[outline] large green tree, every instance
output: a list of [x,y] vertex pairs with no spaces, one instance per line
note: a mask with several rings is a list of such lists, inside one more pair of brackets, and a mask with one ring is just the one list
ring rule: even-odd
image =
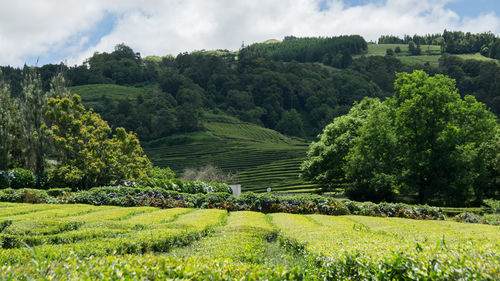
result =
[[360,103],[356,103],[351,109],[348,114],[335,118],[332,124],[327,125],[319,137],[319,141],[312,143],[307,154],[307,158],[301,167],[303,179],[314,181],[328,188],[343,187],[346,182],[344,168],[346,164],[346,157],[356,142],[359,136],[359,129],[363,124],[371,111],[380,106],[381,102],[377,99],[365,98]]
[[333,123],[327,126],[319,142],[312,144],[308,155],[308,159],[303,165],[304,177],[326,184],[344,181],[348,195],[354,199],[379,201],[386,200],[393,200],[395,196],[414,197],[421,203],[436,203],[450,205],[462,205],[471,200],[478,200],[484,197],[496,197],[500,191],[498,158],[499,150],[499,124],[497,118],[471,96],[460,97],[455,86],[455,81],[443,75],[429,76],[424,71],[416,71],[411,74],[400,73],[395,83],[395,92],[393,97],[365,111],[364,118],[353,119],[353,113],[335,119]]
[[99,115],[90,110],[86,110],[82,104],[80,96],[76,95],[49,98],[47,116],[51,126],[45,126],[44,130],[54,143],[56,148],[57,164],[49,173],[49,181],[59,186],[71,186],[84,189],[95,186],[115,184],[122,184],[128,181],[136,181],[147,177],[147,173],[152,165],[144,153],[136,136],[132,133],[128,133],[122,128],[117,128],[114,134],[106,122],[101,119]]

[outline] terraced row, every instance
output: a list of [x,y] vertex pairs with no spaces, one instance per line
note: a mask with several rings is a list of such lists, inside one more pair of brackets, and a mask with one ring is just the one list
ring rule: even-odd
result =
[[[0,234],[9,247],[0,248],[0,279],[143,279],[152,280],[175,279],[204,280],[466,280],[499,280],[500,234],[498,226],[467,224],[443,221],[421,221],[397,218],[278,214],[265,215],[257,212],[233,212],[228,215],[222,210],[209,210],[101,207],[81,205],[37,205],[0,203]],[[57,235],[69,235],[89,229],[100,232],[99,236],[73,241],[54,241],[46,238],[43,245],[26,246],[30,241],[25,237],[53,237]],[[58,229],[35,224],[40,221],[60,223]],[[10,236],[18,236],[24,244],[10,245]],[[74,229],[62,227],[69,223],[75,224]]]
[[289,159],[278,161],[272,163],[259,166],[242,172],[239,176],[243,191],[261,192],[265,192],[268,186],[274,192],[313,192],[321,188],[315,184],[305,181],[299,178],[300,172],[299,168],[304,158],[295,158],[293,159]]
[[[112,253],[142,253],[151,251],[160,252],[165,252],[176,246],[186,245],[208,234],[218,224],[222,223],[226,213],[221,210],[201,210],[179,209],[160,210],[150,207],[123,208],[119,207],[102,207],[82,205],[25,205],[7,206],[3,205],[0,212],[0,243],[4,250],[0,251],[0,263],[13,262],[19,262],[29,258],[34,250],[46,258],[56,258],[69,252],[75,253],[79,256],[103,256]],[[35,211],[26,213],[31,206]]]
[[201,166],[207,164],[213,164],[225,170],[234,172],[247,170],[256,167],[292,157],[303,157],[305,154],[305,148],[300,146],[268,147],[264,145],[253,143],[212,141],[198,144],[180,145],[174,145],[166,147],[145,148],[145,151],[153,162],[157,165],[171,168],[177,172],[181,172],[184,168]]
[[333,217],[329,216],[311,215],[271,214],[273,221],[283,232],[283,244],[287,247],[306,255],[312,260],[319,261],[322,265],[322,274],[331,279],[370,280],[499,280],[500,276],[500,234],[498,226],[463,224],[453,222],[431,221],[419,221],[397,218],[385,218],[350,216]]

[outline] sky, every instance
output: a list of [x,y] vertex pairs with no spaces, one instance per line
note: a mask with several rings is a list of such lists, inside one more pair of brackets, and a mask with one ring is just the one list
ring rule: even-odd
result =
[[392,35],[440,33],[445,29],[475,32],[491,32],[500,36],[500,1],[496,0],[264,0],[53,0],[0,0],[0,64],[13,66],[54,64],[62,62],[68,65],[81,64],[95,52],[111,52],[117,44],[124,43],[144,57],[152,55],[162,56],[197,50],[227,49],[236,50],[242,45],[273,39],[281,39],[286,35],[303,36],[334,36],[358,33],[368,41],[376,41],[380,35]]

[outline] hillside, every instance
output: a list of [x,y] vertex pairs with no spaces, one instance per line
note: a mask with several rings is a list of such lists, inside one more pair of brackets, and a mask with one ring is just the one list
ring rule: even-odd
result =
[[[286,136],[276,131],[253,124],[241,121],[234,117],[204,113],[202,119],[202,128],[194,132],[178,133],[170,136],[142,142],[142,146],[153,164],[163,167],[169,167],[180,176],[185,168],[198,168],[208,164],[216,166],[227,172],[238,174],[238,183],[242,185],[242,191],[264,192],[269,186],[274,191],[282,191],[311,192],[319,189],[316,185],[299,179],[299,167],[306,155],[309,143],[303,139]],[[103,110],[105,101],[135,100],[140,96],[147,98],[151,96],[153,87],[139,88],[114,85],[103,85],[97,84],[72,87],[70,91],[80,94],[86,106]]]
[[205,121],[203,125],[205,130],[201,131],[176,135],[144,143],[144,150],[154,164],[164,167],[169,167],[180,174],[186,168],[196,168],[207,164],[211,164],[221,168],[225,171],[239,174],[238,183],[242,185],[242,191],[264,192],[268,186],[275,190],[293,190],[298,189],[302,192],[313,192],[317,187],[312,184],[299,179],[299,166],[305,157],[308,146],[306,141],[285,136],[275,131],[252,124],[240,122],[234,123],[215,121]]
[[[421,45],[421,55],[412,55],[409,51],[408,44],[369,44],[366,52],[362,54],[353,56],[354,58],[358,58],[362,56],[385,56],[388,49],[395,51],[394,50],[399,47],[402,52],[394,53],[394,57],[398,59],[402,62],[409,65],[430,63],[429,64],[434,67],[439,67],[439,60],[442,54],[441,51],[441,47],[437,45]],[[484,56],[479,53],[472,54],[456,54],[454,55],[464,60],[476,60],[488,62],[493,62],[498,63],[498,60],[494,59]]]
[[[140,54],[124,44],[117,45],[112,53],[96,53],[81,66],[47,65],[36,68],[40,74],[42,90],[49,91],[52,77],[59,71],[64,73],[73,93],[80,93],[86,106],[93,108],[113,127],[122,127],[137,134],[146,151],[156,165],[170,166],[176,171],[211,163],[225,170],[240,173],[240,180],[248,190],[261,191],[270,186],[275,190],[311,190],[312,186],[297,179],[299,165],[307,152],[308,142],[300,139],[313,140],[334,118],[346,114],[353,105],[366,97],[384,99],[393,95],[396,73],[423,70],[431,75],[443,74],[455,79],[459,93],[463,95],[471,94],[500,117],[500,68],[493,49],[479,48],[487,46],[495,47],[496,37],[477,35],[476,45],[452,38],[445,31],[441,45],[436,45],[441,36],[428,36],[399,39],[385,36],[382,44],[369,44],[360,36],[298,38],[293,36],[247,45],[238,50],[202,50],[189,53],[141,58]],[[24,70],[1,66],[3,80],[9,81],[13,97],[21,97]],[[422,55],[412,55],[409,42],[418,42]]]

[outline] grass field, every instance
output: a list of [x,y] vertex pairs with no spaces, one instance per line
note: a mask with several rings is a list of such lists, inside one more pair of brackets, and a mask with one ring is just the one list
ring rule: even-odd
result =
[[[400,53],[394,53],[395,57],[402,61],[404,63],[410,64],[414,64],[418,63],[421,64],[428,63],[432,66],[436,67],[439,66],[439,59],[441,56],[441,51],[440,46],[436,45],[422,45],[421,50],[422,54],[418,56],[413,56],[409,53],[408,48],[408,44],[368,44],[368,49],[365,54],[353,56],[356,58],[363,56],[385,56],[387,49],[391,49],[394,51],[396,47],[400,47],[401,51]],[[493,59],[485,57],[478,53],[474,54],[461,54],[455,55],[465,60],[470,59],[485,61],[492,61],[498,63],[498,60]]]
[[163,210],[149,207],[130,208],[82,205],[40,205],[0,203],[0,280],[41,280],[153,280],[176,279],[203,280],[439,280],[499,280],[500,236],[499,226],[466,224],[444,221],[423,221],[404,219],[354,216],[297,215],[280,213],[267,215],[256,212],[233,212],[176,208]]
[[113,100],[128,99],[134,102],[140,94],[145,98],[151,97],[156,90],[155,85],[149,85],[149,86],[140,88],[123,86],[111,84],[90,84],[88,85],[76,86],[70,88],[70,91],[81,96],[84,103],[87,107],[94,108],[98,105],[102,105],[102,98],[104,97]]

